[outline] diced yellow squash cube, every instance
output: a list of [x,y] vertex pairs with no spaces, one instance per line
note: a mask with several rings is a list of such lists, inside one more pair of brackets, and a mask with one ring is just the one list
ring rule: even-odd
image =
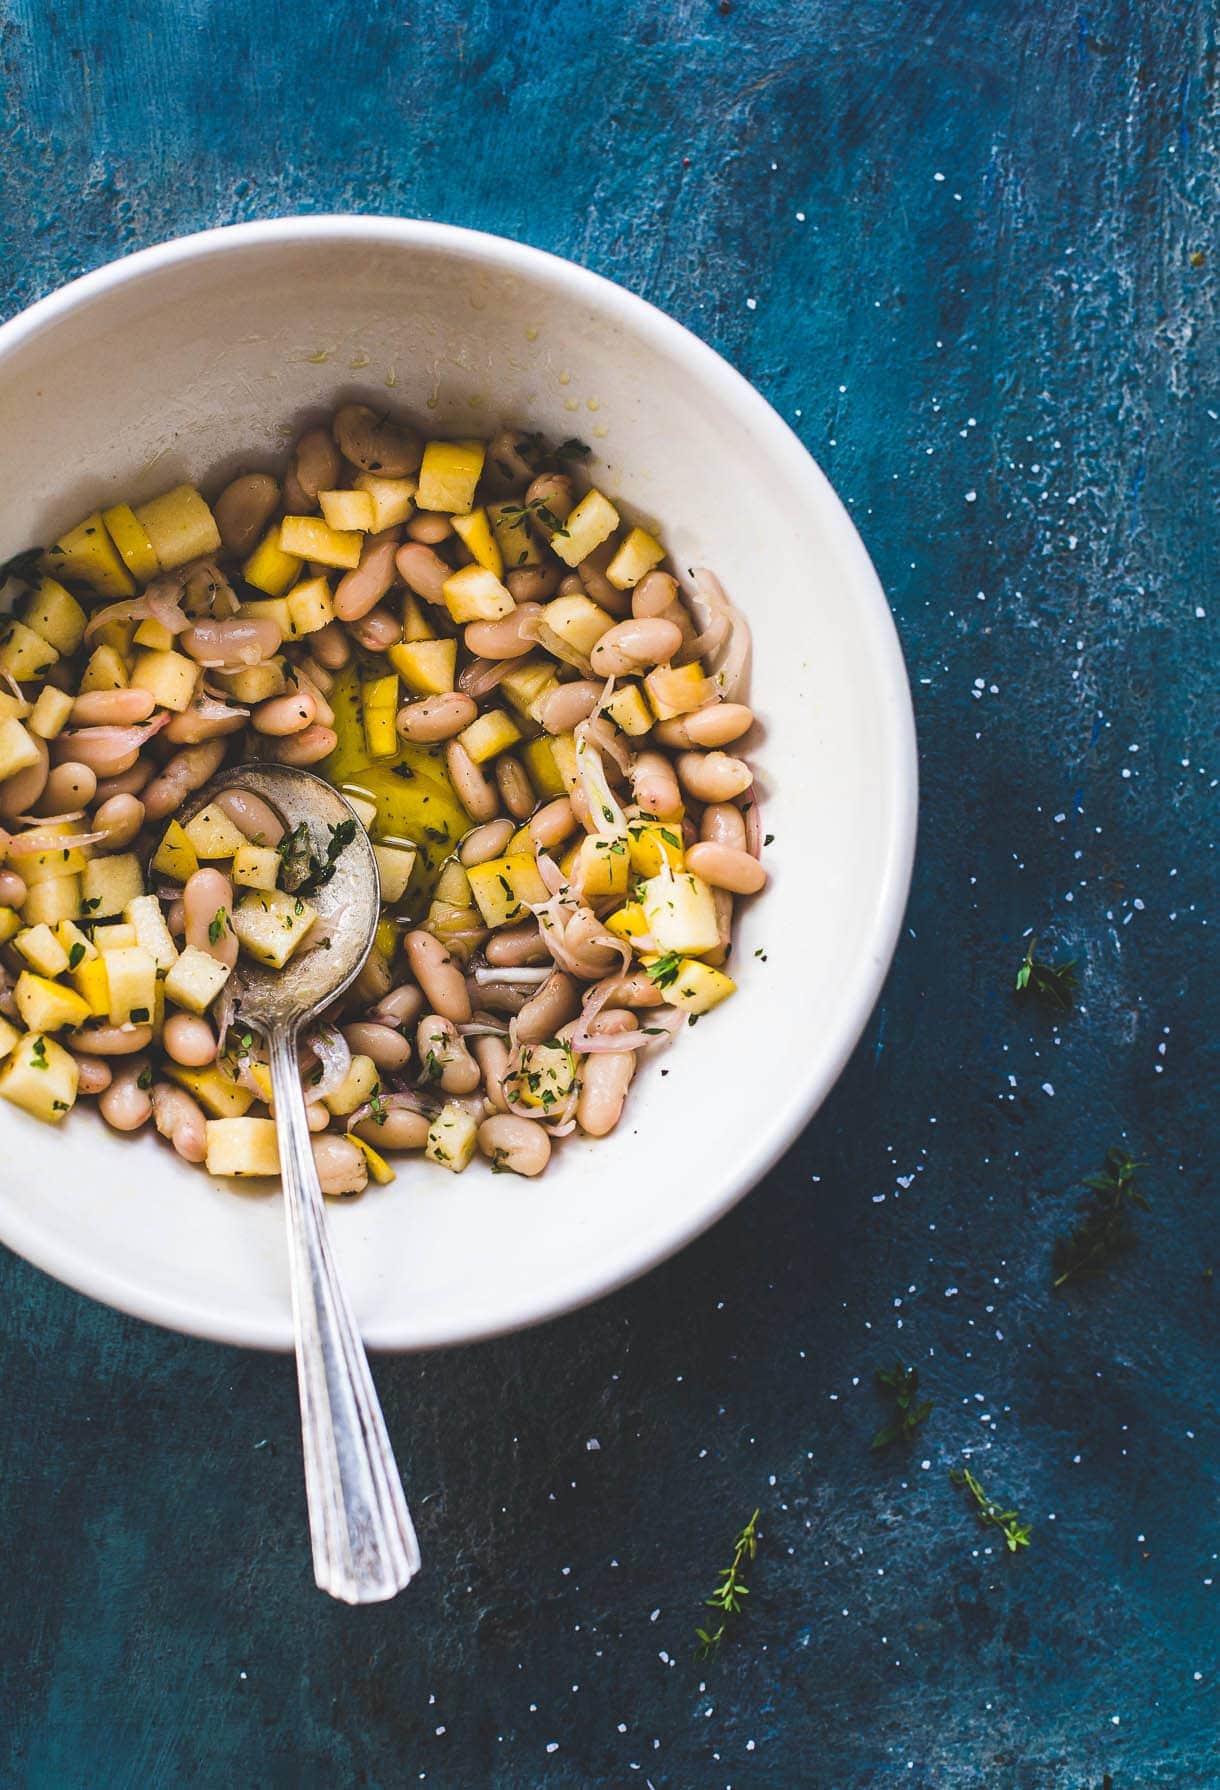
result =
[[239,903],[232,917],[232,925],[242,947],[258,961],[277,969],[281,969],[298,947],[317,917],[315,908],[301,898],[278,890],[252,892]]
[[189,708],[202,669],[196,661],[175,651],[144,650],[137,655],[130,676],[130,687],[144,689],[153,696],[158,706],[180,713]]
[[0,1062],[7,1058],[20,1041],[22,1034],[9,1020],[0,1016]]
[[231,972],[228,966],[201,949],[187,945],[165,977],[165,992],[168,999],[189,1012],[203,1015],[224,986]]
[[455,689],[457,640],[421,639],[391,645],[387,650],[387,656],[413,695],[423,696],[446,693]]
[[146,618],[137,624],[133,638],[133,645],[146,647],[161,652],[171,651],[174,647],[175,635],[161,623],[151,618]]
[[622,731],[632,737],[638,738],[648,733],[653,726],[654,717],[638,686],[632,682],[626,682],[615,690],[608,702],[602,705],[602,712]]
[[527,904],[539,904],[549,899],[549,892],[538,868],[536,856],[523,852],[503,856],[470,868],[466,872],[471,893],[486,925],[492,928],[514,923],[527,917]]
[[280,526],[274,522],[244,564],[242,574],[246,583],[272,596],[282,596],[296,581],[302,562],[300,556],[284,550],[280,544]]
[[387,1185],[396,1178],[396,1172],[385,1158],[363,1139],[359,1137],[353,1132],[348,1131],[343,1135],[360,1150],[365,1159],[370,1177],[379,1185]]
[[51,685],[46,685],[39,693],[28,722],[30,732],[46,741],[58,737],[70,717],[74,699],[70,694]]
[[165,1065],[165,1073],[194,1096],[206,1112],[218,1118],[236,1118],[245,1114],[255,1098],[249,1089],[237,1083],[220,1064],[213,1064],[201,1069],[190,1069],[168,1061]]
[[13,992],[16,1005],[27,1030],[38,1032],[53,1032],[66,1027],[77,1027],[90,1017],[89,1007],[80,995],[60,983],[28,971],[21,971]]
[[73,986],[89,1008],[90,1017],[99,1018],[108,1016],[110,1004],[109,987],[105,963],[100,953],[95,952],[95,956],[80,961],[70,973]]
[[376,533],[409,520],[414,508],[416,481],[412,478],[390,478],[363,471],[354,480],[355,488],[369,496],[373,505],[373,514],[369,531]]
[[640,876],[646,878],[656,876],[667,865],[678,871],[684,869],[684,854],[680,819],[670,824],[660,821],[630,821],[628,825],[628,844],[632,869]]
[[556,763],[550,738],[544,736],[522,744],[519,754],[539,796],[544,799],[551,799],[564,795],[567,787]]
[[231,874],[234,885],[267,891],[276,887],[282,860],[276,848],[244,843],[233,855]]
[[397,954],[401,935],[393,919],[383,913],[377,924],[374,937],[375,950],[389,963]]
[[581,786],[575,737],[571,731],[551,736],[550,743],[554,762],[563,781],[565,792],[571,793]]
[[359,564],[364,538],[362,533],[352,530],[337,531],[320,518],[304,516],[284,516],[280,526],[280,547],[284,553],[325,565],[342,569],[352,569]]
[[73,970],[83,961],[90,961],[98,956],[98,950],[90,937],[74,921],[65,919],[58,922],[54,928],[54,935],[67,956],[69,969]]
[[448,1103],[430,1123],[425,1150],[426,1158],[455,1173],[463,1172],[474,1156],[477,1144],[477,1122],[462,1106]]
[[103,522],[127,570],[138,583],[147,584],[157,575],[161,566],[146,528],[129,505],[120,503],[102,512]]
[[528,514],[520,501],[494,503],[487,506],[487,513],[494,536],[502,556],[502,564],[510,569],[539,565],[542,560],[542,550],[529,525]]
[[621,543],[606,567],[605,574],[608,581],[618,589],[631,589],[652,569],[665,558],[665,549],[657,539],[645,530],[637,527],[632,529]]
[[520,1055],[520,1068],[512,1083],[512,1091],[521,1103],[548,1112],[571,1093],[576,1081],[576,1065],[574,1055],[569,1045],[554,1040],[524,1047]]
[[82,880],[82,906],[86,915],[93,920],[110,918],[123,914],[129,902],[144,892],[143,875],[138,855],[127,853],[92,859],[85,865]]
[[453,515],[452,525],[456,534],[475,563],[489,570],[499,579],[503,576],[504,564],[502,553],[492,530],[486,509],[478,508],[465,515]]
[[694,662],[681,667],[659,666],[645,676],[644,683],[653,711],[658,719],[663,720],[692,712],[705,705],[715,693],[715,684],[706,678],[700,665]]
[[607,916],[603,923],[607,929],[616,936],[629,942],[638,937],[647,935],[648,928],[641,904],[632,900]]
[[424,448],[415,500],[420,510],[465,514],[473,509],[478,481],[482,473],[485,455],[485,443],[477,440],[431,441]]
[[552,661],[541,657],[527,657],[515,663],[512,669],[501,678],[498,688],[518,712],[531,719],[537,720],[536,709],[541,700],[558,686]]
[[336,1116],[346,1117],[370,1100],[380,1087],[380,1075],[376,1065],[368,1055],[355,1053],[342,1082],[330,1093],[322,1097],[322,1103]]
[[0,670],[19,682],[37,679],[45,676],[58,660],[60,655],[50,643],[20,620],[9,616],[0,625]]
[[341,489],[318,492],[318,500],[327,526],[337,532],[353,531],[370,532],[374,531],[375,513],[372,496],[366,491],[358,489]]
[[513,597],[494,572],[477,563],[460,568],[444,581],[442,588],[446,606],[453,620],[460,624],[476,621],[492,621],[511,614],[516,607]]
[[103,950],[101,954],[105,965],[109,992],[109,1020],[112,1025],[151,1023],[156,999],[157,964],[151,952],[141,945],[135,945]]
[[552,536],[551,547],[558,557],[571,567],[575,567],[611,536],[619,523],[619,514],[612,504],[597,489],[591,489],[566,517],[563,529]]
[[736,991],[735,982],[722,972],[694,958],[681,958],[675,969],[670,960],[653,958],[644,958],[645,967],[654,973],[654,978],[666,1003],[691,1014],[702,1014],[718,1004]]
[[545,648],[552,649],[556,645],[566,647],[587,658],[596,642],[615,624],[615,618],[587,597],[575,594],[554,599],[544,606],[538,619],[539,640]]
[[272,621],[278,629],[283,639],[294,638],[294,628],[289,597],[280,596],[253,600],[241,603],[238,613],[242,619]]
[[151,861],[152,869],[173,880],[184,884],[199,867],[199,857],[195,847],[178,821],[171,820]]
[[373,849],[378,867],[383,901],[392,903],[401,900],[406,892],[417,858],[417,849],[375,843]]
[[292,636],[300,637],[319,630],[334,619],[334,607],[330,583],[324,575],[320,575],[302,580],[291,589],[285,599]]
[[207,1120],[205,1128],[206,1143],[205,1166],[208,1173],[228,1177],[276,1177],[280,1172],[277,1124],[273,1119],[256,1117],[232,1117]]
[[630,865],[626,841],[619,835],[589,835],[578,842],[571,876],[587,899],[627,895],[630,878]]
[[413,592],[405,591],[402,602],[403,634],[404,640],[409,643],[437,639],[437,632],[427,618],[424,606]]
[[399,689],[397,671],[364,681],[361,685],[361,706],[366,748],[370,757],[376,759],[395,755],[398,751],[399,741],[395,724],[399,700]]
[[169,571],[195,559],[217,553],[221,547],[221,539],[211,510],[198,491],[187,482],[135,508],[135,515],[145,531],[162,568]]
[[95,512],[64,534],[43,557],[43,568],[54,578],[68,577],[85,583],[102,596],[117,599],[133,595],[136,588],[107,531],[100,512]]
[[53,978],[62,974],[68,969],[68,955],[49,926],[45,922],[18,932],[13,942],[16,948],[35,971],[46,977]]
[[17,910],[10,907],[0,907],[0,944],[5,944],[10,942],[22,928],[22,917]]
[[85,611],[67,589],[53,578],[44,576],[28,598],[23,611],[23,619],[27,627],[38,634],[61,654],[71,654],[77,650],[82,641],[87,620]]
[[135,927],[125,920],[121,920],[94,926],[94,939],[99,951],[137,946],[139,942]]
[[145,894],[135,898],[126,905],[125,920],[134,928],[137,943],[150,953],[159,973],[170,969],[178,959],[179,951],[167,924],[157,895]]
[[46,1123],[58,1124],[75,1103],[78,1083],[78,1069],[75,1059],[53,1039],[39,1032],[22,1036],[0,1070],[0,1096]]
[[30,889],[21,910],[27,925],[46,923],[53,926],[63,920],[76,920],[82,915],[81,888],[81,876],[71,875],[43,882]]
[[14,719],[25,722],[32,717],[34,704],[20,695],[16,695],[9,689],[0,689],[0,719]]
[[457,737],[475,764],[486,762],[521,739],[521,730],[505,710],[491,709],[477,716]]
[[246,841],[246,837],[218,803],[209,803],[190,820],[184,829],[186,836],[200,860],[220,860],[231,858]]
[[660,951],[695,955],[716,948],[720,941],[713,890],[701,879],[691,873],[661,874],[641,883],[638,893],[650,934]]
[[123,655],[111,644],[103,643],[95,648],[87,663],[80,679],[79,690],[81,694],[97,691],[117,690],[127,687],[128,669]]

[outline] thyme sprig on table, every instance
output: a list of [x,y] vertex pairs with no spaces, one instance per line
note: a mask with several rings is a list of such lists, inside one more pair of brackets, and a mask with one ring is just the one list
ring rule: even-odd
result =
[[1075,959],[1059,964],[1050,964],[1035,957],[1037,934],[1031,937],[1024,957],[1018,969],[1015,981],[1015,993],[1020,994],[1031,994],[1062,1011],[1072,1010],[1079,985],[1075,972]]
[[896,1442],[909,1442],[935,1407],[932,1400],[918,1401],[919,1374],[916,1368],[905,1366],[898,1358],[891,1369],[878,1367],[874,1372],[878,1386],[892,1393],[895,1409],[891,1418],[872,1438],[871,1449],[880,1450]]
[[967,1468],[950,1470],[950,1481],[957,1487],[967,1489],[976,1504],[979,1521],[985,1526],[995,1526],[1001,1530],[1008,1551],[1015,1554],[1021,1549],[1029,1546],[1032,1534],[1032,1526],[1021,1522],[1019,1514],[1015,1509],[1006,1510],[986,1493],[976,1476]]
[[758,1540],[756,1526],[760,1512],[757,1508],[735,1540],[733,1557],[729,1566],[719,1570],[717,1587],[704,1602],[720,1615],[718,1625],[713,1629],[697,1628],[698,1658],[706,1660],[716,1655],[725,1637],[731,1618],[741,1613],[744,1599],[750,1593],[741,1576],[743,1564],[755,1558]]
[[1090,1196],[1082,1203],[1082,1216],[1075,1228],[1056,1242],[1053,1260],[1055,1275],[1052,1287],[1059,1288],[1072,1279],[1098,1276],[1115,1258],[1133,1245],[1136,1236],[1131,1220],[1131,1207],[1149,1210],[1149,1201],[1135,1184],[1135,1177],[1144,1164],[1134,1160],[1125,1150],[1114,1146],[1107,1150],[1102,1171],[1083,1180]]

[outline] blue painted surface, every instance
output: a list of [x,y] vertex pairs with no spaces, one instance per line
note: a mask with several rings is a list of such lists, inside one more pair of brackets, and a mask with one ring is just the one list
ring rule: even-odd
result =
[[[1016,0],[794,0],[794,4],[337,4],[295,9],[233,0],[1,0],[3,313],[119,253],[204,225],[295,210],[356,209],[438,217],[516,235],[623,279],[725,351],[794,423],[852,507],[894,603],[911,665],[923,745],[924,833],[906,940],[871,1028],[835,1095],[777,1173],[710,1236],[632,1290],[539,1332],[439,1358],[382,1363],[379,1379],[419,1512],[429,1571],[394,1607],[350,1613],[310,1590],[290,1365],[171,1338],[92,1305],[8,1257],[2,1275],[0,1782],[27,1790],[184,1786],[444,1786],[1033,1790],[1217,1783],[1217,1293],[1202,1271],[1220,1256],[1207,1125],[1216,1091],[1206,917],[1216,764],[1211,647],[1217,538],[1216,23],[1202,0],[1017,5]],[[1150,1161],[1139,1248],[1101,1285],[1051,1296],[1048,1259],[1082,1176],[1119,1140]],[[749,1623],[710,1668],[691,1658],[700,1597],[753,1506],[762,1508]],[[896,1349],[918,1364],[937,1408],[909,1458],[873,1458],[871,1369]],[[1060,1028],[1015,1006],[1007,990],[1029,925],[1081,961],[1083,1007]],[[982,1476],[1036,1525],[1026,1557],[998,1557],[946,1478],[968,1447]]]

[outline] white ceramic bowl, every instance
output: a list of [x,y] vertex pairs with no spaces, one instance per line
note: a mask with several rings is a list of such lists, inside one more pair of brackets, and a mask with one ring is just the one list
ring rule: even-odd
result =
[[[753,699],[763,724],[756,747],[772,884],[743,914],[733,957],[741,992],[674,1047],[641,1074],[618,1133],[598,1144],[569,1140],[537,1183],[492,1176],[480,1162],[458,1179],[404,1157],[395,1183],[330,1209],[337,1250],[369,1345],[397,1349],[453,1344],[543,1319],[617,1287],[662,1260],[722,1215],[771,1166],[814,1112],[840,1072],[872,1008],[893,950],[907,894],[917,810],[913,721],[901,653],[881,588],[851,521],[816,464],[767,403],[712,350],[642,300],[582,269],[509,241],[425,222],[313,216],[215,230],[141,252],[80,279],[0,328],[0,556],[46,540],[103,499],[141,500],[177,482],[280,457],[298,422],[350,395],[407,407],[441,432],[489,432],[503,419],[591,442],[596,481],[660,524],[678,563],[713,567],[754,627]],[[292,1345],[280,1201],[215,1183],[150,1136],[122,1141],[81,1110],[57,1134],[0,1102],[0,1239],[73,1287],[139,1316],[217,1340],[276,1349]]]

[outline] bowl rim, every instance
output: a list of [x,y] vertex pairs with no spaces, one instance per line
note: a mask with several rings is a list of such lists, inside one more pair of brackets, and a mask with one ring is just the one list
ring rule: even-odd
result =
[[[910,888],[918,819],[917,745],[910,686],[895,622],[882,585],[853,520],[814,457],[765,397],[715,349],[651,302],[605,276],[543,249],[472,228],[420,219],[329,212],[262,219],[189,233],[122,256],[68,282],[0,325],[0,382],[8,356],[67,314],[97,297],[179,262],[221,255],[248,246],[347,241],[442,252],[455,259],[533,278],[607,315],[722,393],[759,439],[762,449],[804,487],[857,595],[878,683],[882,784],[892,796],[892,813],[873,910],[872,934],[858,954],[857,981],[834,1049],[785,1107],[772,1112],[739,1172],[722,1184],[714,1202],[667,1230],[630,1263],[600,1272],[594,1263],[571,1279],[564,1295],[539,1308],[537,1299],[519,1295],[484,1321],[456,1323],[422,1337],[381,1325],[365,1333],[369,1348],[390,1352],[456,1346],[513,1332],[564,1315],[639,1279],[710,1228],[762,1180],[811,1120],[841,1075],[872,1013],[894,954]],[[225,1325],[204,1302],[159,1293],[40,1232],[18,1212],[0,1213],[0,1241],[40,1269],[99,1302],[173,1331],[231,1345],[285,1352],[293,1347],[290,1304],[279,1321],[248,1317]]]

